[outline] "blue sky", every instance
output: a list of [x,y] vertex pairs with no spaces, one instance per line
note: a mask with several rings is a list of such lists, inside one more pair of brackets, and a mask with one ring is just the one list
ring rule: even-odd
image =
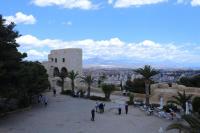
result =
[[200,0],[115,0],[19,0],[1,0],[0,9],[0,13],[7,19],[7,23],[13,21],[17,24],[16,28],[22,36],[16,40],[20,45],[19,51],[28,53],[28,60],[38,60],[42,61],[47,59],[47,56],[50,50],[55,49],[74,47],[78,47],[83,49],[83,58],[84,66],[92,66],[101,65],[127,67],[138,67],[148,63],[155,67],[170,68],[200,68]]

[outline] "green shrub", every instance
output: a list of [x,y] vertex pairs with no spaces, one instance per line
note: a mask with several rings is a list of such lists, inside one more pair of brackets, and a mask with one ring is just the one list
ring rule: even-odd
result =
[[194,112],[198,112],[200,115],[200,97],[195,97],[192,102],[193,110]]
[[[132,82],[130,79],[126,81],[126,83],[124,87],[124,89],[129,91],[132,92],[136,93],[145,94],[145,79],[141,78],[135,78]],[[152,84],[155,82],[151,81],[150,80],[151,84]]]
[[80,90],[80,97],[84,97],[84,96],[86,92],[84,90]]
[[200,87],[200,74],[197,75],[192,77],[183,77],[177,82],[180,84],[184,85],[188,87]]
[[170,112],[170,108],[171,109],[175,111],[179,111],[178,110],[177,106],[171,103],[169,104],[165,104],[167,105],[163,106],[163,110],[166,112]]
[[90,100],[101,101],[109,101],[109,100],[103,97],[97,96],[90,96]]
[[19,99],[18,106],[20,108],[28,107],[30,104],[30,98],[27,96],[23,97],[22,97]]
[[109,101],[111,93],[116,90],[116,89],[115,85],[111,84],[103,84],[102,87],[102,91],[103,91],[105,95],[105,99],[108,99]]

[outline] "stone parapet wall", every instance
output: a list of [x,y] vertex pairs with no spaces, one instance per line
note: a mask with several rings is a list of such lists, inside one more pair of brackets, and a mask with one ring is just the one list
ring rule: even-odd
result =
[[152,85],[151,86],[151,91],[152,93],[150,97],[150,100],[153,102],[159,103],[159,100],[162,95],[163,98],[165,103],[169,100],[173,99],[172,98],[172,96],[176,96],[177,94],[177,92],[179,92],[183,93],[184,90],[188,95],[191,94],[195,97],[196,96],[200,96],[200,88],[189,87],[183,86],[185,85],[172,84],[172,88],[171,86],[170,88],[168,84],[154,84]]

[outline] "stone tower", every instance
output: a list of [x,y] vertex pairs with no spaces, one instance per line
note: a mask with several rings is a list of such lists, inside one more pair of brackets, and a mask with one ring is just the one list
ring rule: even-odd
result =
[[74,72],[78,72],[80,76],[81,74],[82,76],[82,49],[76,48],[66,48],[68,49],[64,49],[52,50],[48,56],[48,61],[45,61],[42,63],[46,69],[49,76],[49,80],[51,84],[52,87],[55,87],[56,85],[56,83],[57,77],[55,77],[55,73],[62,72],[60,71],[65,71],[70,72],[68,71],[74,70]]

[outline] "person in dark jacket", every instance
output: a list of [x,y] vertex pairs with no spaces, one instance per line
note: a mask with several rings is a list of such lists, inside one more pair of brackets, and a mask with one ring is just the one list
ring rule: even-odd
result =
[[95,117],[95,109],[92,109],[91,112],[92,118],[91,116],[91,121],[94,121]]
[[43,102],[45,106],[46,107],[47,107],[48,101],[48,100],[47,96],[43,96]]
[[56,90],[57,89],[53,88],[53,93],[55,97],[56,95]]
[[125,113],[128,114],[128,104],[126,104],[125,107]]
[[119,107],[118,110],[118,114],[121,115],[121,107]]
[[104,111],[104,107],[103,103],[100,103],[99,106],[100,113],[103,113]]

